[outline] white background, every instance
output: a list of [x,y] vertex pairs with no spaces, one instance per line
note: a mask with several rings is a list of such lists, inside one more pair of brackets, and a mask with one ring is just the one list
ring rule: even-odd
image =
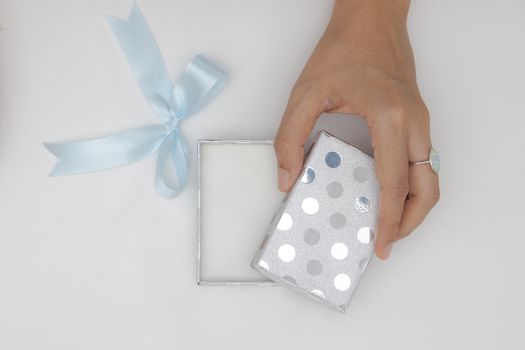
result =
[[[420,86],[432,114],[433,140],[443,159],[441,176],[442,200],[416,234],[395,246],[389,262],[373,261],[346,315],[338,314],[282,288],[199,287],[194,284],[196,179],[193,175],[185,191],[175,200],[163,200],[153,190],[154,158],[121,169],[72,177],[46,178],[55,160],[40,143],[100,136],[157,121],[143,97],[104,18],[107,13],[126,18],[132,1],[0,0],[0,259],[0,349],[343,349],[525,349],[525,307],[524,140],[525,120],[525,2],[521,0],[414,0],[410,17],[410,31],[416,57]],[[331,2],[320,0],[191,0],[138,1],[159,44],[171,75],[175,77],[195,54],[204,53],[231,73],[231,83],[210,106],[184,123],[183,130],[195,155],[197,138],[268,138],[274,135],[290,89],[330,17]],[[369,150],[367,131],[359,119],[335,117],[322,118],[321,126],[356,145]],[[192,175],[197,170],[193,156]]]

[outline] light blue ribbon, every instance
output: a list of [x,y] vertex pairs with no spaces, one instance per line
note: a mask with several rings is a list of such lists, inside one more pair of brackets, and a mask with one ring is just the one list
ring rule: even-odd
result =
[[158,193],[165,197],[173,197],[180,193],[188,180],[188,160],[187,147],[178,127],[181,120],[195,113],[208,103],[224,86],[227,80],[227,74],[217,68],[199,54],[188,65],[177,81],[173,84],[169,77],[159,50],[145,20],[135,3],[127,21],[111,16],[107,18],[124,52],[135,77],[143,93],[163,123],[120,132],[107,137],[85,141],[62,143],[44,143],[45,147],[59,159],[49,176],[70,175],[107,169],[135,162],[150,156],[158,151],[155,179],[155,186]]

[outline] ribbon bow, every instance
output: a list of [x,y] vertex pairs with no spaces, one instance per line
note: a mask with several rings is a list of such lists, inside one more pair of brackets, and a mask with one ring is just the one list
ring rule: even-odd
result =
[[[138,161],[158,152],[155,179],[155,186],[158,193],[164,197],[173,197],[180,193],[188,180],[188,160],[187,147],[178,127],[181,120],[195,113],[210,101],[225,85],[228,75],[217,68],[201,55],[195,57],[188,65],[174,85],[169,77],[159,50],[145,20],[135,3],[127,21],[109,15],[107,19],[123,50],[135,77],[143,93],[163,123],[120,132],[106,137],[86,141],[62,143],[44,143],[45,147],[58,158],[50,176],[72,175],[92,171],[108,169]],[[173,167],[169,167],[168,159],[172,159]]]

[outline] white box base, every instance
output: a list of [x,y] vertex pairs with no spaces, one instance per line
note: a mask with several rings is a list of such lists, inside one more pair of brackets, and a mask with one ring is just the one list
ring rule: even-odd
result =
[[214,140],[198,140],[199,184],[198,228],[197,237],[198,244],[197,265],[197,283],[201,285],[254,285],[275,284],[250,267],[253,256],[257,250],[276,209],[281,203],[284,196],[277,188],[277,166],[272,141]]

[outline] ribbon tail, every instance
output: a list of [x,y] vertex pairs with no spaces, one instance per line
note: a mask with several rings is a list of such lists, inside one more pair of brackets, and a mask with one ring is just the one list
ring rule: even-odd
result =
[[[158,193],[165,198],[171,198],[176,196],[180,193],[187,183],[189,170],[188,162],[187,149],[185,142],[177,131],[172,131],[164,140],[160,148],[157,162],[155,178],[155,186]],[[168,162],[171,157],[171,164]]]
[[138,161],[147,157],[156,152],[159,148],[166,135],[166,130],[164,126],[160,125],[154,125],[121,132],[102,138],[76,142],[58,143],[45,143],[44,146],[53,154],[57,157],[57,161],[49,176],[56,176],[71,175],[94,171],[104,170]]
[[130,67],[143,93],[163,122],[170,121],[170,109],[169,102],[171,97],[173,85],[165,66],[162,56],[153,36],[137,4],[135,3],[130,14],[128,19],[124,20],[113,16],[108,16],[107,20],[113,31],[126,57]]

